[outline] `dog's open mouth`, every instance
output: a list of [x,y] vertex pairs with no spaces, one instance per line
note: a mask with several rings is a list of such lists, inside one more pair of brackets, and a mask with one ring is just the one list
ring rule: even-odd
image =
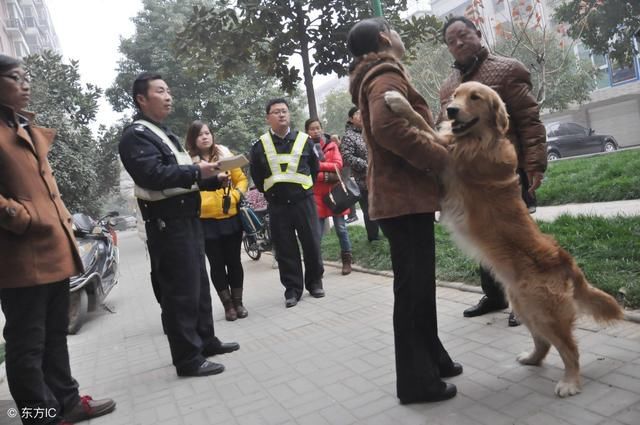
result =
[[459,133],[467,130],[477,123],[479,119],[476,117],[467,122],[463,122],[456,120],[452,123],[452,132],[455,133]]

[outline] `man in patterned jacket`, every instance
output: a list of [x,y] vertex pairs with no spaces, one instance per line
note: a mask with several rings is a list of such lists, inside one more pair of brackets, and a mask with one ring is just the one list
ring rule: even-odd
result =
[[[539,106],[536,99],[531,92],[532,86],[529,71],[517,60],[490,54],[486,48],[482,46],[481,33],[470,20],[464,17],[452,17],[445,24],[442,31],[444,40],[455,61],[450,75],[443,83],[440,90],[441,109],[438,123],[446,119],[446,108],[455,89],[464,82],[475,81],[488,85],[498,93],[504,102],[510,118],[510,123],[507,136],[514,146],[518,155],[518,173],[521,179],[523,199],[531,211],[535,211],[535,190],[540,186],[547,165],[546,148],[546,132],[539,116]],[[481,268],[481,283],[485,295],[478,304],[464,311],[464,317],[472,317],[507,308],[508,304],[503,289],[487,270]],[[512,312],[509,318],[509,326],[515,326],[519,324]]]

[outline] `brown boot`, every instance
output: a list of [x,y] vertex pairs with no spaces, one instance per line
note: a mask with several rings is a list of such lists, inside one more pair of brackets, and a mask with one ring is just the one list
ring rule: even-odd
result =
[[352,253],[348,251],[343,251],[341,256],[342,258],[342,275],[347,275],[351,273],[352,271],[352,266],[351,268],[352,260]]
[[228,321],[235,321],[238,317],[237,312],[232,301],[231,294],[228,288],[222,291],[218,291],[218,295],[224,307],[225,311],[225,319]]
[[237,318],[246,318],[248,315],[248,311],[243,305],[243,288],[231,288],[232,300],[237,313]]

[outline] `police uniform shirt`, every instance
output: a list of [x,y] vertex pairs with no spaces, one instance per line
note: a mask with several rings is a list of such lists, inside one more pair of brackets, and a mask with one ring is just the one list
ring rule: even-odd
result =
[[[201,189],[214,190],[221,186],[216,176],[205,180],[200,179],[200,168],[196,165],[179,165],[173,151],[151,130],[145,126],[134,122],[124,129],[119,146],[120,158],[125,168],[137,185],[145,189],[159,191],[174,188],[191,188],[194,183],[198,183]],[[176,216],[199,216],[200,202],[199,191],[186,194],[154,202],[138,200],[144,219]],[[152,123],[163,130],[179,151],[184,151],[177,138],[168,128],[140,114],[135,119],[143,119]]]
[[[313,195],[313,188],[305,189],[299,184],[293,183],[278,183],[265,192],[264,187],[264,180],[272,175],[264,150],[261,140],[257,139],[253,143],[250,153],[250,170],[252,179],[259,191],[265,193],[265,198],[271,203],[281,204],[294,203]],[[298,166],[297,172],[301,174],[310,175],[314,183],[319,169],[319,164],[318,159],[313,150],[313,141],[309,137],[305,144]],[[286,153],[290,153],[299,131],[290,131],[282,138],[269,129],[276,150],[279,154]],[[286,165],[281,165],[284,172]]]

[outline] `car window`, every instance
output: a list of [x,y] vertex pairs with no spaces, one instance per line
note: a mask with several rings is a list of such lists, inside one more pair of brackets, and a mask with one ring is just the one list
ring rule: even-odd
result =
[[547,137],[555,137],[558,135],[557,132],[559,125],[560,124],[555,123],[553,124],[551,124],[546,127],[547,133]]
[[586,129],[583,127],[577,124],[573,123],[567,123],[565,124],[568,134],[586,135]]
[[566,123],[562,123],[564,124],[560,124],[556,132],[556,135],[559,136],[565,136],[571,134],[571,133],[568,128]]

